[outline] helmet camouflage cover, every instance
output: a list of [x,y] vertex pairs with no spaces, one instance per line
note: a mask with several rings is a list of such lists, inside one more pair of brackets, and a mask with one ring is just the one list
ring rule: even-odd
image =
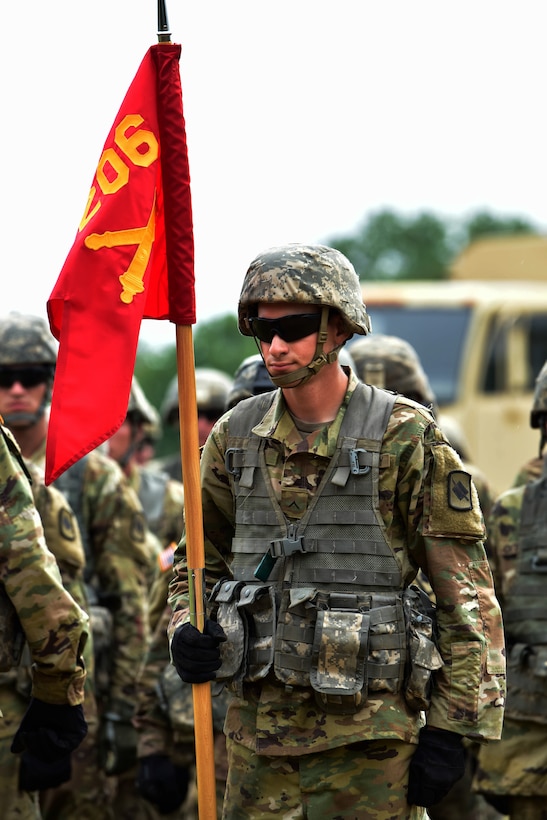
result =
[[54,366],[57,358],[57,343],[50,331],[47,322],[39,316],[25,315],[14,312],[0,319],[0,365],[8,366],[30,364],[46,364]]
[[536,381],[533,403],[530,418],[530,424],[532,428],[536,429],[541,426],[541,415],[547,416],[547,362],[545,362],[538,375]]
[[288,302],[331,307],[337,309],[344,320],[348,334],[368,334],[372,327],[363,302],[359,279],[351,262],[338,250],[322,245],[307,245],[295,243],[266,250],[255,258],[245,275],[238,306],[238,324],[241,334],[252,336],[248,318],[256,315],[258,303]]
[[[225,372],[212,368],[196,368],[195,372],[196,394],[196,400],[198,411],[217,413],[219,417],[224,411],[229,391],[232,386],[232,380]],[[160,410],[163,421],[167,424],[173,424],[177,420],[179,411],[178,392],[178,376],[175,376],[170,383]]]
[[275,389],[275,386],[271,380],[265,364],[260,354],[254,354],[244,359],[235,372],[233,384],[228,395],[225,409],[227,410],[233,407],[244,399]]
[[375,384],[413,399],[427,406],[435,403],[435,396],[416,352],[412,345],[402,338],[381,334],[374,334],[357,340],[350,347],[350,352],[356,364],[358,376],[363,382]]

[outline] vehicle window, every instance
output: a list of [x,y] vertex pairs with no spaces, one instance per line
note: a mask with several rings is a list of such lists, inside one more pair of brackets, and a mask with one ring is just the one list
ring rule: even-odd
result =
[[[525,349],[525,389],[533,392],[536,377],[547,359],[547,313],[529,314],[519,317],[516,323],[519,329],[523,331],[526,340]],[[488,335],[490,341],[486,354],[486,362],[484,374],[483,391],[489,393],[504,392],[507,388],[507,373],[508,337],[513,330],[515,323],[498,324],[494,318],[491,323]]]
[[397,336],[404,339],[412,345],[417,352],[435,395],[440,406],[454,401],[457,383],[460,371],[463,346],[470,318],[470,309],[466,307],[422,307],[383,305],[370,305],[367,309],[371,317],[373,332]]

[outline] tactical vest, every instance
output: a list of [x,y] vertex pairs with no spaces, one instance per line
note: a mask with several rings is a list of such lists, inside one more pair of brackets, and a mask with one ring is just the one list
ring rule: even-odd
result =
[[503,614],[507,643],[510,648],[507,672],[507,716],[526,719],[547,724],[547,501],[547,460],[544,460],[542,476],[528,483],[524,491],[520,517],[519,548],[515,577]]
[[[400,691],[407,661],[407,621],[404,610],[416,612],[416,600],[410,594],[404,599],[401,569],[386,538],[385,526],[379,510],[378,489],[381,445],[396,395],[361,383],[355,389],[342,422],[336,450],[302,519],[295,522],[286,519],[272,491],[265,455],[265,438],[249,433],[271,405],[275,392],[248,399],[235,406],[229,422],[225,465],[231,478],[235,501],[235,533],[232,544],[232,580],[221,580],[212,593],[216,616],[229,638],[221,647],[223,663],[216,679],[230,679],[232,688],[241,694],[241,684],[271,677],[287,686],[312,687],[319,706],[330,712],[353,713],[364,705],[368,691]],[[431,662],[441,666],[437,656]]]
[[160,524],[164,508],[167,483],[170,477],[166,473],[144,469],[139,471],[139,480],[138,498],[141,503],[146,520],[149,528],[152,532],[156,532]]

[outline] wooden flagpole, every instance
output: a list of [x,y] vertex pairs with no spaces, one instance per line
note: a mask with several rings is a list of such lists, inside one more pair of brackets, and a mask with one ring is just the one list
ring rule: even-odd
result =
[[[199,443],[193,338],[191,325],[176,325],[176,347],[179,403],[179,420],[185,519],[186,547],[190,600],[191,623],[198,629],[203,632],[205,616],[205,565],[199,458]],[[216,820],[216,788],[211,689],[210,682],[193,685],[194,730],[198,805],[199,820]],[[172,43],[164,0],[158,0],[158,43]]]

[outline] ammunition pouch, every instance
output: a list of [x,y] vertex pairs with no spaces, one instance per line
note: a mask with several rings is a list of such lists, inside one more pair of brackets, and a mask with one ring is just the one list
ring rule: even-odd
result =
[[19,665],[26,639],[25,635],[15,608],[6,591],[3,583],[0,583],[0,672],[8,672],[11,668]]
[[273,586],[248,585],[238,581],[220,581],[211,595],[212,614],[224,629],[228,640],[220,646],[222,664],[215,679],[229,682],[229,688],[241,697],[244,683],[258,682],[272,672],[275,680],[289,687],[312,688],[317,704],[328,713],[352,714],[360,710],[371,692],[388,692],[396,695],[403,688],[406,701],[414,711],[429,708],[432,671],[443,663],[435,644],[433,616],[427,614],[418,590],[412,587],[402,592],[352,594],[348,593],[328,593],[312,588],[292,588],[281,593],[278,618],[276,618],[276,599]]
[[528,645],[524,643],[516,643],[510,649],[507,666],[507,702],[505,713],[507,717],[517,720],[525,720],[543,724],[547,724],[547,645]]

